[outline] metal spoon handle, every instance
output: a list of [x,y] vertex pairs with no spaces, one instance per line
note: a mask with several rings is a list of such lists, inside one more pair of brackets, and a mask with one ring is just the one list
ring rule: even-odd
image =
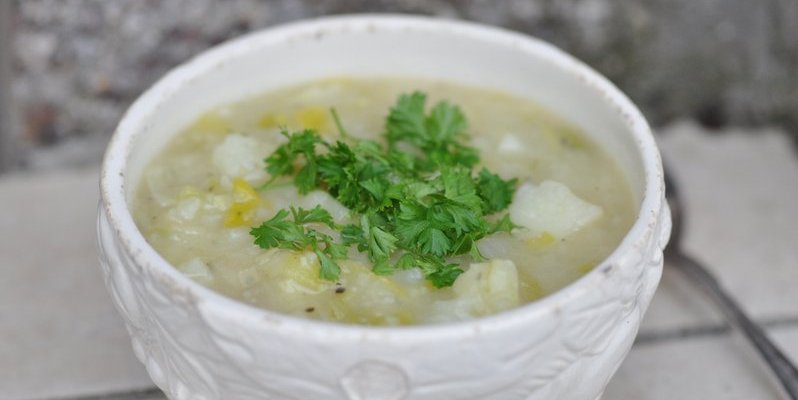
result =
[[771,341],[763,330],[758,324],[754,323],[720,285],[714,276],[704,267],[688,255],[678,252],[674,252],[669,255],[669,261],[676,267],[683,271],[695,284],[703,289],[720,307],[729,322],[740,329],[749,339],[753,343],[779,380],[792,400],[798,400],[798,370],[780,349]]

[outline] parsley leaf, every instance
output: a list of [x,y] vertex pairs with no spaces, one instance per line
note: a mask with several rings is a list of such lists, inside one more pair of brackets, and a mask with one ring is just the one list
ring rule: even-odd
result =
[[432,254],[438,256],[442,256],[446,255],[451,247],[451,242],[441,229],[430,227],[423,230],[419,235],[419,248],[426,253]]
[[425,274],[427,278],[435,287],[439,288],[451,286],[460,274],[465,272],[455,264],[446,262],[437,258],[425,257],[417,257],[415,261],[418,266]]
[[504,232],[510,233],[513,229],[518,226],[514,224],[510,221],[508,214],[505,214],[500,220],[496,222],[490,230],[489,233]]
[[316,145],[325,143],[315,130],[305,130],[290,134],[284,130],[280,133],[287,138],[288,142],[278,147],[270,156],[264,160],[267,165],[266,170],[274,176],[290,175],[295,171],[297,163],[304,158],[304,164],[299,170],[294,179],[295,184],[299,190],[301,194],[305,194],[312,190],[316,187],[316,177],[318,169],[316,155]]
[[383,259],[388,259],[396,248],[397,238],[392,234],[387,232],[378,226],[373,226],[370,222],[370,218],[366,215],[361,216],[361,228],[367,247],[369,256],[372,261]]
[[378,275],[389,275],[396,271],[397,267],[391,263],[389,259],[385,258],[384,259],[380,259],[374,262],[372,269],[373,272]]
[[280,210],[276,215],[269,220],[263,223],[258,227],[251,229],[250,234],[255,237],[255,244],[262,248],[270,248],[279,246],[281,242],[286,240],[288,230],[292,228],[292,224],[284,220],[289,216],[289,212],[285,210]]
[[469,170],[461,167],[459,168],[447,168],[442,170],[441,177],[443,184],[444,192],[444,196],[451,201],[461,204],[475,211],[480,211],[482,207],[482,199],[477,194],[476,186]]
[[[251,229],[250,234],[255,237],[254,243],[263,249],[274,248],[280,248],[292,250],[301,250],[312,249],[320,261],[320,277],[324,279],[333,280],[337,279],[340,273],[340,268],[334,260],[346,258],[347,253],[347,247],[333,242],[332,237],[311,228],[307,228],[305,224],[321,223],[334,228],[335,225],[328,211],[317,206],[310,210],[299,208],[290,208],[290,212],[285,210],[279,210],[274,217]],[[293,218],[288,220],[289,215]]]
[[320,278],[327,280],[337,280],[339,276],[341,271],[340,267],[332,258],[322,251],[316,250],[315,252],[320,262]]
[[291,207],[290,209],[295,223],[299,224],[316,223],[323,223],[335,229],[335,224],[330,213],[319,205],[316,205],[313,209],[307,210],[300,208]]
[[502,210],[508,207],[511,202],[518,180],[514,178],[510,180],[504,180],[497,175],[484,168],[479,173],[478,187],[479,195],[484,201],[486,206],[485,211],[488,215]]
[[430,115],[426,120],[426,126],[430,141],[437,143],[445,143],[456,139],[456,136],[463,132],[467,126],[465,118],[463,114],[458,107],[442,101],[432,108]]
[[396,104],[391,109],[387,118],[386,125],[386,137],[389,143],[394,143],[404,140],[408,140],[420,146],[427,136],[424,109],[426,101],[426,95],[420,92],[415,92],[411,94],[404,94],[400,96]]
[[427,279],[437,288],[447,287],[453,285],[458,276],[464,272],[460,267],[455,264],[443,264],[432,273],[427,275]]

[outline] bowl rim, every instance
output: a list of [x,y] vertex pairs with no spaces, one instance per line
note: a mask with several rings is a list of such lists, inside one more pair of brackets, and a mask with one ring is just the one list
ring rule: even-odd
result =
[[[344,341],[373,339],[407,341],[447,340],[477,335],[484,331],[516,326],[545,313],[555,312],[581,294],[583,289],[592,287],[618,273],[617,262],[624,255],[645,244],[647,235],[655,225],[663,202],[664,186],[661,159],[650,127],[637,107],[609,80],[579,60],[551,44],[531,36],[501,28],[470,22],[440,19],[432,17],[389,14],[357,14],[332,16],[303,20],[270,27],[249,33],[205,50],[186,62],[172,69],[135,100],[122,117],[104,155],[100,177],[101,209],[126,254],[140,267],[157,276],[156,284],[164,285],[172,301],[178,296],[185,297],[187,293],[209,312],[240,320],[244,324],[255,324],[288,334],[313,334],[327,341],[333,340]],[[148,243],[134,221],[126,199],[125,171],[133,142],[159,104],[192,79],[208,72],[228,58],[268,44],[316,38],[324,35],[398,30],[412,30],[432,34],[448,34],[508,47],[542,59],[584,81],[588,90],[593,89],[603,95],[605,101],[616,107],[633,139],[644,169],[644,189],[635,221],[614,251],[589,272],[562,288],[542,298],[496,314],[462,321],[436,324],[403,326],[369,326],[303,318],[253,306],[218,293],[188,278],[157,253]]]

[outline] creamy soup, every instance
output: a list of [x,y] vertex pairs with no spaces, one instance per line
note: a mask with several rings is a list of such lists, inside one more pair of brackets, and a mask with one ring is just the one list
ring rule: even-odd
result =
[[[496,91],[437,81],[380,78],[376,79],[331,79],[283,89],[208,111],[187,128],[147,165],[132,205],[135,220],[149,243],[169,262],[193,280],[237,300],[274,311],[309,318],[369,325],[402,325],[436,323],[472,318],[504,311],[546,296],[584,275],[611,253],[633,223],[636,208],[629,186],[613,160],[577,128],[530,101]],[[314,130],[325,142],[369,140],[385,143],[386,116],[400,95],[415,91],[427,93],[427,111],[441,99],[460,107],[467,121],[463,143],[478,150],[479,162],[472,170],[475,175],[484,167],[513,185],[511,202],[485,218],[491,225],[506,217],[513,225],[479,238],[468,253],[447,256],[445,262],[458,272],[442,281],[411,262],[395,264],[403,252],[393,251],[389,270],[375,273],[372,251],[351,246],[336,261],[335,274],[322,272],[325,255],[311,248],[264,247],[255,243],[252,230],[285,210],[311,210],[318,206],[329,213],[333,225],[309,224],[333,242],[341,242],[343,226],[362,226],[362,216],[345,206],[322,185],[301,195],[291,177],[271,176],[264,160],[289,140],[280,131]],[[335,108],[345,134],[341,133],[330,108]],[[436,180],[439,174],[433,171],[423,179]]]

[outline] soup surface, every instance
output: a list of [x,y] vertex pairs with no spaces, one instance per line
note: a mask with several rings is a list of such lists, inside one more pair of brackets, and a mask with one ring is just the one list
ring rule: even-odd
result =
[[[370,325],[410,325],[461,320],[500,312],[546,296],[585,274],[610,254],[633,223],[636,207],[628,184],[613,160],[604,151],[572,125],[527,100],[499,92],[437,81],[384,78],[364,79],[339,78],[309,83],[276,91],[206,112],[180,134],[147,166],[132,205],[134,218],[149,243],[167,260],[193,280],[228,296],[262,308],[309,318]],[[518,178],[509,207],[486,218],[492,222],[507,214],[515,228],[485,236],[475,243],[477,251],[448,258],[464,270],[450,286],[435,287],[420,268],[399,269],[388,274],[374,274],[369,256],[352,246],[345,258],[337,261],[340,271],[333,280],[320,276],[320,258],[312,249],[263,248],[255,244],[250,230],[292,206],[309,210],[318,205],[327,210],[338,225],[357,223],[359,217],[322,189],[301,195],[291,180],[272,180],[263,160],[288,140],[281,130],[314,129],[323,139],[333,142],[341,137],[330,109],[335,108],[348,135],[383,142],[386,116],[400,94],[418,90],[428,94],[428,107],[443,99],[460,107],[468,122],[466,144],[478,149],[480,160],[475,172],[484,167],[505,179]],[[340,233],[323,226],[318,228],[338,240]]]

